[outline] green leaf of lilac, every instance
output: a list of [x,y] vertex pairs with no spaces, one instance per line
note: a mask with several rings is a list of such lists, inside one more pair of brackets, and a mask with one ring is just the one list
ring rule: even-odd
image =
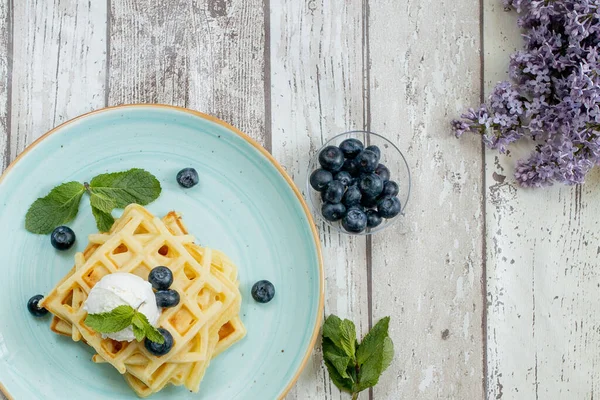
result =
[[92,213],[96,221],[97,228],[101,232],[108,232],[111,228],[114,223],[114,219],[110,213],[106,213],[92,206]]
[[116,207],[116,202],[112,199],[106,195],[102,193],[94,193],[93,191],[90,197],[90,202],[91,206],[105,213],[109,213],[110,214],[112,210]]
[[136,315],[141,319],[144,326],[143,331],[144,329],[144,334],[147,339],[153,342],[160,344],[164,344],[164,338],[160,332],[153,326],[149,322],[146,316],[141,313],[136,311]]
[[355,349],[356,337],[356,329],[354,324],[351,320],[344,319],[341,323],[339,327],[340,347],[344,350],[345,354],[353,360],[355,360],[355,355],[356,347]]
[[114,333],[126,328],[132,324],[132,319],[136,311],[130,306],[126,305],[121,305],[109,312],[94,314],[88,314],[84,322],[88,326],[97,332],[102,333]]
[[135,168],[127,171],[121,172],[102,174],[93,178],[90,183],[90,192],[113,200],[117,208],[123,208],[130,204],[135,203],[142,205],[148,204],[156,199],[161,194],[161,187],[159,181],[150,173],[142,169]]
[[69,182],[60,185],[51,190],[47,196],[37,199],[30,207],[25,218],[25,226],[28,231],[39,234],[46,234],[52,232],[53,229],[74,219],[77,214],[81,198],[86,189],[81,183],[75,182]]

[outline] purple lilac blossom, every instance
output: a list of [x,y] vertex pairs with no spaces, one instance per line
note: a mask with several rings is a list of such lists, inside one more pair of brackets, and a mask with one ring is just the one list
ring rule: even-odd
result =
[[515,175],[517,182],[525,187],[542,187],[558,182],[570,185],[583,183],[586,175],[593,167],[600,164],[600,0],[502,0],[505,7],[514,9],[520,14],[518,25],[523,30],[524,48],[510,56],[509,75],[511,80],[498,83],[488,98],[488,102],[477,109],[470,109],[451,124],[457,138],[466,133],[473,133],[481,136],[486,146],[504,153],[510,144],[524,137],[529,137],[537,143],[535,149],[527,159],[517,161]]

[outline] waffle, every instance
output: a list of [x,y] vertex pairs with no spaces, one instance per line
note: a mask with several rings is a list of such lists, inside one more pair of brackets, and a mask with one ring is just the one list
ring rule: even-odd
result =
[[[50,328],[57,333],[69,335],[75,340],[83,339],[99,353],[93,359],[98,362],[109,362],[120,372],[125,374],[125,379],[140,396],[146,396],[161,389],[168,383],[183,384],[192,391],[197,391],[202,377],[213,355],[219,353],[244,336],[245,330],[238,316],[241,298],[235,282],[237,269],[222,253],[195,245],[178,215],[172,212],[162,221],[154,217],[141,206],[132,205],[127,208],[108,234],[90,235],[90,243],[84,252],[76,256],[76,265],[43,301],[42,305],[55,314]],[[175,340],[174,346],[166,356],[156,357],[147,352],[142,343],[112,341],[91,330],[83,323],[86,313],[81,307],[91,288],[105,275],[116,271],[133,273],[146,279],[151,268],[157,265],[167,265],[174,273],[173,287],[182,295],[180,305],[163,311],[158,325],[170,330]]]

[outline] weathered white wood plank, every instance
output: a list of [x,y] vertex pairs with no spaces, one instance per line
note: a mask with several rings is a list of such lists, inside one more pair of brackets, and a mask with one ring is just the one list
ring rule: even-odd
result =
[[[273,154],[285,167],[300,188],[304,190],[309,157],[330,137],[350,129],[362,129],[365,122],[363,115],[363,13],[361,3],[340,0],[303,2],[294,0],[271,2],[270,24],[271,28],[271,82]],[[362,333],[368,329],[366,262],[365,238],[353,238],[331,232],[320,222],[321,241],[323,245],[326,279],[326,293],[325,314],[333,314],[353,320]],[[345,399],[348,395],[342,395],[330,381],[323,363],[319,345],[317,347],[303,374],[288,398],[301,400],[316,399]]]
[[10,68],[11,57],[10,48],[10,41],[12,38],[12,14],[9,5],[8,0],[2,0],[0,3],[0,171],[4,170],[10,161],[10,147],[9,106],[8,108],[9,100]]
[[412,172],[413,188],[405,219],[398,225],[372,237],[373,321],[389,314],[391,334],[396,350],[395,360],[373,391],[375,399],[483,399],[482,282],[483,261],[482,256],[483,205],[482,200],[482,158],[480,146],[475,139],[459,142],[451,135],[450,120],[465,107],[479,101],[480,63],[479,9],[473,2],[450,0],[415,0],[403,1],[383,0],[370,3],[369,15],[371,128],[395,141],[406,154]]
[[128,103],[162,103],[188,107],[214,115],[236,126],[263,144],[269,142],[265,133],[264,48],[263,6],[261,1],[219,1],[155,0],[144,2],[129,0],[112,0],[111,4],[110,21],[109,105]]
[[50,129],[64,121],[81,114],[104,106],[104,96],[106,44],[106,2],[98,1],[83,2],[62,0],[49,2],[13,1],[14,17],[13,58],[10,155],[12,159],[34,140]]
[[[600,273],[596,262],[600,251],[597,219],[600,212],[600,175],[596,169],[584,187],[556,186],[548,189],[530,190],[518,188],[513,177],[515,161],[528,154],[531,148],[522,144],[512,147],[510,156],[499,156],[496,152],[486,151],[487,213],[487,293],[488,315],[488,398],[493,399],[592,399],[600,397],[600,327],[600,308],[596,307],[600,299]],[[495,83],[507,77],[508,55],[522,44],[516,24],[516,13],[504,13],[501,3],[495,0],[485,0],[484,14],[485,84],[488,93]]]

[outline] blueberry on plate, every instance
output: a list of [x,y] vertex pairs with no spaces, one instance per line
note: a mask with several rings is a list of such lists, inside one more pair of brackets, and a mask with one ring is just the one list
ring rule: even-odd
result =
[[345,187],[343,183],[339,181],[333,180],[327,187],[323,193],[323,200],[330,203],[339,203],[344,195]]
[[348,172],[353,176],[357,176],[359,173],[358,164],[356,160],[357,159],[346,159],[343,165],[341,170],[344,171]]
[[374,198],[380,195],[383,189],[383,183],[382,178],[375,174],[365,174],[360,177],[358,182],[358,186],[364,196]]
[[356,158],[358,165],[358,170],[364,173],[369,173],[373,172],[376,168],[378,164],[379,158],[375,153],[369,150],[363,150]]
[[364,144],[359,140],[354,138],[350,138],[341,142],[339,146],[340,149],[343,153],[345,157],[351,159],[355,157],[364,149]]
[[44,296],[40,294],[39,294],[32,297],[28,300],[27,306],[28,310],[33,316],[37,317],[41,317],[47,314],[48,310],[44,308],[39,306],[40,301]]
[[340,219],[344,216],[346,212],[346,208],[344,204],[340,203],[333,204],[331,203],[324,203],[321,208],[322,215],[326,220],[331,221],[336,221]]
[[347,187],[351,185],[352,184],[354,179],[353,178],[349,172],[345,171],[339,171],[335,176],[335,180],[340,181],[343,185]]
[[159,333],[163,336],[164,340],[164,344],[160,344],[151,341],[147,338],[145,339],[144,344],[146,349],[152,354],[156,356],[162,356],[166,354],[170,351],[173,346],[174,342],[173,338],[169,331],[163,328],[158,328]]
[[384,185],[383,190],[381,195],[385,197],[393,197],[398,195],[399,191],[399,187],[397,183],[393,181],[388,181],[384,183]]
[[275,294],[275,289],[272,283],[267,280],[263,280],[256,282],[253,286],[251,290],[251,294],[255,301],[262,303],[267,303],[272,300]]
[[377,168],[375,169],[374,173],[382,178],[383,182],[385,182],[389,181],[390,177],[390,172],[388,168],[384,165],[382,164],[378,164]]
[[342,151],[338,147],[334,146],[326,146],[320,153],[318,157],[320,163],[323,168],[329,171],[337,171],[341,169],[344,162],[344,157]]
[[159,290],[164,290],[168,289],[171,285],[173,281],[173,276],[172,271],[168,268],[164,266],[157,266],[151,270],[149,274],[148,279],[154,289]]
[[382,222],[382,217],[380,216],[379,215],[377,211],[372,209],[366,211],[367,221],[367,226],[371,228],[373,228],[379,226]]
[[378,197],[362,196],[360,203],[360,205],[361,205],[366,208],[372,208],[376,207],[378,202]]
[[346,231],[354,233],[360,233],[366,228],[367,224],[367,217],[365,213],[359,209],[353,209],[348,211],[346,215],[342,220],[342,225]]
[[327,186],[333,179],[333,176],[331,172],[323,169],[316,169],[310,176],[310,183],[313,188],[318,191],[323,191]]
[[76,236],[72,229],[66,226],[58,226],[51,234],[51,242],[52,246],[58,250],[66,250],[72,247],[76,240]]
[[387,219],[392,218],[398,215],[401,211],[401,207],[400,200],[396,197],[384,197],[378,202],[377,207],[378,212],[380,216]]
[[199,181],[199,177],[197,171],[193,168],[185,168],[177,173],[176,179],[179,185],[185,188],[190,188],[196,185]]
[[362,196],[360,189],[355,185],[351,185],[353,186],[348,187],[342,198],[342,203],[347,207],[354,205],[359,204]]
[[375,145],[371,145],[365,148],[365,150],[368,150],[374,152],[377,156],[378,159],[382,158],[381,157],[381,151],[379,147]]
[[158,307],[168,308],[169,307],[173,307],[179,304],[180,300],[180,295],[176,290],[169,289],[165,290],[159,290],[155,293],[156,303]]

